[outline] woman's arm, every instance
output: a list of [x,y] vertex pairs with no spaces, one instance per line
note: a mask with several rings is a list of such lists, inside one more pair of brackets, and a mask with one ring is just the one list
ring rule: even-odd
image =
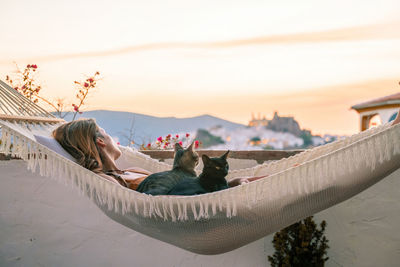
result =
[[107,175],[103,173],[96,173],[107,180],[117,184],[120,185],[121,185],[114,177]]
[[265,175],[263,176],[254,177],[242,178],[236,178],[229,181],[228,182],[229,187],[232,187],[237,186],[243,184],[244,184],[269,176],[270,175]]
[[139,167],[131,167],[124,170],[127,171],[135,172],[147,175],[149,175],[153,173],[149,171],[141,168]]
[[[236,178],[229,181],[228,182],[229,187],[232,187],[247,183],[260,179],[264,178],[269,176],[269,174],[266,175],[254,177],[240,178]],[[292,166],[295,167],[296,167],[300,165],[301,164],[296,163]]]

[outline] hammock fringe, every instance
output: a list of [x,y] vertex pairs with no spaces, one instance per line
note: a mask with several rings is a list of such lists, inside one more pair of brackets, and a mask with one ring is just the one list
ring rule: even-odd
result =
[[[35,141],[32,137],[21,134],[25,127],[29,132],[36,127],[38,132],[45,132],[46,124],[32,126],[6,122],[1,122],[1,139],[0,152],[20,157],[27,162],[28,169],[34,172],[38,169],[41,176],[51,177],[67,185],[72,185],[92,200],[96,200],[102,205],[106,205],[109,211],[124,214],[134,213],[141,216],[151,218],[156,217],[174,222],[181,221],[207,219],[223,211],[228,218],[238,215],[238,206],[245,206],[250,209],[265,200],[272,201],[296,195],[306,195],[312,192],[320,191],[335,183],[337,178],[363,168],[374,171],[378,165],[390,160],[394,156],[400,154],[400,133],[398,125],[392,126],[386,124],[335,142],[309,150],[282,160],[262,164],[252,168],[231,171],[227,178],[269,175],[268,179],[263,179],[232,189],[205,195],[190,197],[150,196],[119,187],[101,178],[95,174],[66,159]],[[128,148],[122,148],[125,157],[143,163],[141,167],[157,171],[162,171],[170,169],[170,165],[156,161],[148,156]],[[280,192],[273,191],[272,188],[281,188]]]

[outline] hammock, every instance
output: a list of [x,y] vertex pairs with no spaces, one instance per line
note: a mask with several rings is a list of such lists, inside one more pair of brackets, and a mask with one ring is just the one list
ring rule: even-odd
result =
[[[28,168],[33,171],[39,170],[41,175],[55,178],[66,184],[72,184],[88,197],[111,219],[136,231],[192,252],[211,255],[227,252],[252,242],[281,229],[295,222],[348,199],[376,183],[400,167],[400,124],[394,125],[388,123],[341,140],[311,149],[285,159],[258,165],[254,167],[230,171],[227,180],[237,177],[259,176],[269,174],[266,178],[218,192],[195,196],[153,196],[144,194],[119,186],[84,168],[36,141],[35,135],[50,136],[51,131],[60,124],[49,114],[41,114],[50,120],[44,119],[28,122],[19,117],[0,116],[1,138],[0,152],[7,153],[20,157],[27,162]],[[169,170],[171,166],[153,159],[131,148],[121,147],[123,154],[121,160],[154,172]],[[9,90],[8,86],[0,81],[1,90]]]

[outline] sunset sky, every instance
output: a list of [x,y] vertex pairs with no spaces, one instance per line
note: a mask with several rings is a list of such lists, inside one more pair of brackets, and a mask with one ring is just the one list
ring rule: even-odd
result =
[[85,106],[85,110],[100,109],[127,111],[164,117],[168,116],[185,117],[208,114],[236,122],[247,124],[252,112],[272,118],[274,110],[283,116],[294,116],[302,128],[311,129],[313,134],[352,134],[358,132],[358,114],[349,108],[354,104],[400,91],[400,0],[357,0],[347,1],[295,0],[197,1],[127,1],[123,0],[105,1],[80,0],[58,1],[43,0],[33,1],[2,0],[0,22],[0,80],[16,71],[15,62],[21,69],[27,64],[37,64],[39,68],[37,78],[43,87],[41,93],[51,100],[61,97],[71,104],[75,97],[74,80],[81,80],[97,71],[101,73],[101,80]]

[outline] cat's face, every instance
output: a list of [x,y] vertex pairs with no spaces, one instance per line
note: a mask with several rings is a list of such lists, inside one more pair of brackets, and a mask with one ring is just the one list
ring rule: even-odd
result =
[[199,157],[198,153],[194,150],[194,143],[192,143],[187,149],[183,149],[178,142],[175,146],[175,157],[178,161],[176,162],[179,166],[189,170],[194,170],[197,165],[198,165],[199,161]]
[[204,166],[203,172],[204,171],[217,175],[221,177],[225,177],[228,173],[229,169],[229,165],[227,161],[227,157],[229,153],[229,151],[228,150],[225,154],[220,157],[214,158],[210,158],[206,155],[203,155],[202,158]]

